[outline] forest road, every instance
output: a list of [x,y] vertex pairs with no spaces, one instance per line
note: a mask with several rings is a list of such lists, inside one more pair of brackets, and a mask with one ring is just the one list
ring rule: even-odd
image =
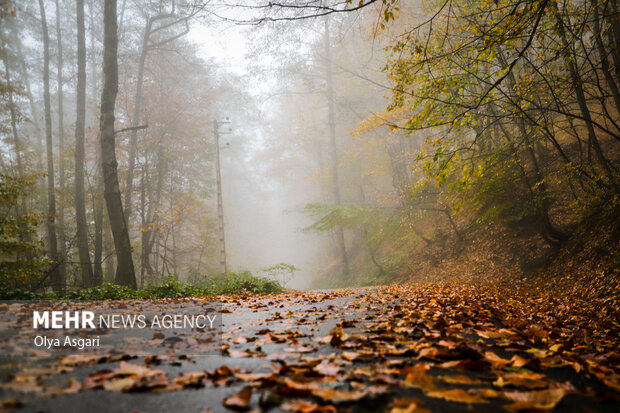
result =
[[[172,340],[163,334],[117,342],[113,350],[88,356],[60,357],[53,352],[10,363],[5,360],[0,391],[0,410],[24,412],[205,412],[256,411],[331,412],[340,411],[363,412],[390,411],[394,413],[415,412],[503,411],[620,412],[618,337],[617,325],[583,317],[578,309],[569,305],[550,307],[546,301],[482,285],[410,284],[412,285],[258,295],[218,297],[224,325],[208,353],[181,356],[209,332],[201,331]],[[163,310],[173,306],[213,304],[213,300],[172,300],[153,303]],[[165,355],[147,356],[163,341],[171,345]]]

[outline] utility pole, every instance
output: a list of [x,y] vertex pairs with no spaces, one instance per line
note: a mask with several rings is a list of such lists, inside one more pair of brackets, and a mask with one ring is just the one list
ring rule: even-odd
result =
[[221,180],[220,154],[219,137],[219,126],[222,124],[231,123],[227,120],[222,122],[215,120],[213,121],[216,159],[216,171],[217,193],[218,224],[219,228],[220,258],[220,271],[224,274],[228,273],[227,272],[226,253],[223,206]]

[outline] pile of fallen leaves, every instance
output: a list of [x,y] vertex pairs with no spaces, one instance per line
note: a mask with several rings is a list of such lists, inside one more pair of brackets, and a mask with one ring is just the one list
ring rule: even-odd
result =
[[618,212],[600,211],[583,220],[572,231],[570,238],[558,248],[552,248],[536,233],[516,234],[513,230],[497,225],[489,224],[482,227],[473,227],[463,233],[463,240],[450,239],[430,244],[421,243],[416,251],[409,258],[406,266],[397,277],[396,282],[450,282],[495,284],[537,291],[568,302],[586,299],[591,302],[585,306],[595,312],[617,317],[620,312],[620,216]]
[[[218,358],[220,365],[206,369],[192,369],[200,360],[177,357],[173,354],[141,357],[132,354],[67,356],[48,366],[23,368],[1,387],[8,397],[3,403],[12,408],[24,404],[37,404],[36,399],[22,394],[48,397],[64,397],[77,392],[90,392],[99,399],[107,392],[141,393],[158,392],[173,397],[184,392],[207,392],[216,388],[228,390],[215,409],[266,411],[275,407],[290,412],[389,411],[394,413],[461,410],[512,411],[551,410],[579,406],[612,411],[620,405],[620,381],[619,326],[614,317],[595,317],[585,302],[561,303],[534,291],[501,289],[496,287],[453,284],[418,284],[370,289],[332,291],[245,297],[222,297],[226,311],[239,317],[226,329]],[[250,369],[234,366],[246,359],[262,360]],[[58,377],[65,378],[66,385],[60,387]]]

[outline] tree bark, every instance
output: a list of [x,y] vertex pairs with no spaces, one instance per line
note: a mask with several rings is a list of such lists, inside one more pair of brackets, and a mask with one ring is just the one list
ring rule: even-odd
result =
[[[103,274],[104,244],[103,238],[104,228],[103,229],[104,216],[103,178],[101,164],[101,150],[100,145],[96,145],[96,179],[92,194],[92,199],[94,219],[94,237],[93,276],[95,284],[98,285],[103,282]],[[91,79],[90,83],[91,87],[91,102],[96,102],[97,98],[98,82],[97,71],[99,66],[96,60],[95,43],[94,1],[90,1],[88,6],[89,8],[89,23],[90,27],[89,34],[89,39],[91,54],[90,64],[91,74]],[[97,135],[97,141],[100,139]]]
[[[143,40],[138,69],[138,73],[136,83],[136,91],[134,103],[133,126],[138,126],[142,101],[142,92],[143,78],[146,58],[148,50],[148,44],[152,23],[152,19],[148,18],[143,36]],[[137,139],[138,129],[133,129],[131,133],[129,156],[129,161],[125,191],[125,211],[127,220],[131,218],[132,206],[131,202],[132,195],[136,153],[137,149]]]
[[64,140],[65,136],[64,127],[64,118],[63,63],[63,58],[62,39],[59,4],[58,0],[55,1],[56,19],[57,57],[57,90],[58,112],[58,145],[59,192],[58,223],[57,227],[59,242],[59,254],[60,260],[58,268],[62,279],[65,280],[67,255],[66,248],[66,239],[64,217],[65,172],[64,167]]
[[104,181],[104,194],[118,262],[115,283],[136,289],[136,280],[127,223],[124,213],[118,179],[117,164],[115,150],[114,112],[118,87],[118,73],[117,50],[118,45],[117,28],[117,0],[105,0],[104,7],[104,56],[103,60],[104,82],[102,93],[100,122],[101,140],[102,169]]
[[[142,108],[142,92],[146,60],[149,50],[154,46],[151,43],[151,34],[156,32],[162,28],[171,27],[185,21],[186,26],[186,30],[180,33],[156,42],[158,46],[171,42],[179,38],[188,33],[187,23],[186,18],[182,17],[170,23],[153,28],[154,23],[165,19],[175,17],[173,4],[171,13],[164,13],[149,17],[147,19],[143,36],[136,83],[136,90],[134,104],[134,111],[132,121],[134,127],[140,126],[140,115]],[[131,132],[129,155],[129,161],[125,191],[125,214],[128,221],[131,219],[132,207],[133,184],[137,149],[138,127]]]
[[86,213],[85,208],[84,177],[85,149],[84,141],[85,135],[86,91],[86,56],[84,10],[84,0],[76,0],[77,14],[77,81],[76,94],[77,100],[76,104],[77,112],[75,132],[75,201],[77,232],[77,242],[83,286],[87,288],[95,285],[95,281],[91,264],[88,241]]
[[[22,46],[22,42],[19,34],[17,25],[13,25],[12,37],[12,43],[16,45],[21,77],[23,80],[25,86],[31,112],[31,121],[35,130],[37,150],[38,150],[37,165],[38,170],[42,172],[44,168],[43,163],[43,145],[39,120],[39,114],[36,107],[32,93],[30,78],[26,64]],[[43,192],[45,189],[45,185],[42,178],[40,179],[41,189]]]
[[607,51],[603,42],[600,20],[598,9],[598,0],[597,0],[592,3],[593,11],[593,20],[595,43],[599,54],[601,67],[602,72],[610,89],[616,108],[617,113],[620,113],[620,91],[612,74],[612,73],[607,56]]
[[[553,224],[549,215],[550,207],[550,197],[546,182],[545,176],[539,165],[537,156],[532,139],[529,135],[524,118],[516,118],[517,127],[525,144],[525,149],[521,152],[515,145],[514,140],[501,124],[500,125],[518,164],[526,185],[531,195],[531,200],[536,209],[539,231],[544,239],[551,244],[558,244],[566,240],[567,236],[564,232]],[[514,91],[517,80],[512,70],[507,77],[509,91]],[[497,56],[498,62],[504,67],[508,67],[507,62],[501,50],[500,49]],[[521,157],[524,153],[530,162],[532,168],[533,178],[525,167],[526,163]]]
[[[329,19],[325,18],[325,55],[327,92],[328,104],[328,123],[330,144],[332,187],[334,201],[336,205],[341,205],[341,198],[338,171],[338,159],[335,126],[335,120],[334,97],[332,73],[330,36],[329,27]],[[348,277],[349,273],[349,266],[344,235],[344,231],[341,225],[335,228],[336,238],[340,256],[343,274]]]
[[55,220],[56,216],[56,206],[54,176],[54,170],[51,111],[50,92],[49,65],[50,60],[49,45],[49,35],[44,5],[42,0],[38,0],[41,17],[42,31],[44,51],[44,58],[43,77],[46,140],[47,170],[48,216],[46,222],[48,241],[48,245],[49,257],[54,263],[50,270],[52,286],[55,290],[61,290],[64,285],[64,279],[61,278],[61,274],[58,267],[59,259]]
[[564,27],[564,22],[556,3],[551,1],[552,9],[557,21],[561,42],[566,54],[566,62],[576,95],[578,105],[587,130],[590,143],[594,149],[596,155],[600,165],[611,186],[615,189],[618,189],[619,185],[610,166],[609,162],[605,157],[601,146],[595,131],[583,86],[583,82],[577,66],[575,62],[575,56],[567,56],[570,51],[570,47]]

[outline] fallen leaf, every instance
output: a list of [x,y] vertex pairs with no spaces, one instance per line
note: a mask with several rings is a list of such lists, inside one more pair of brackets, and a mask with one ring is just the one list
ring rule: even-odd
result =
[[223,400],[223,405],[228,408],[239,410],[247,410],[249,406],[250,401],[252,394],[252,389],[249,387],[245,387],[240,391],[232,396],[228,397]]
[[553,388],[553,389],[524,392],[504,392],[503,397],[514,402],[511,404],[503,406],[505,408],[511,411],[532,410],[552,410],[556,405],[565,396],[565,391],[561,388]]
[[336,365],[325,360],[322,361],[322,362],[314,367],[313,370],[318,373],[327,376],[334,376],[338,374],[340,370],[340,367]]
[[449,384],[461,384],[474,385],[478,385],[482,384],[482,380],[474,379],[465,375],[447,375],[445,376],[438,376],[437,378]]
[[324,401],[339,404],[337,403],[352,402],[357,401],[365,397],[368,393],[364,391],[346,391],[334,389],[326,388],[318,388],[312,390],[311,393],[314,396],[319,398]]
[[279,406],[282,410],[297,413],[333,413],[337,412],[336,408],[331,405],[321,405],[309,402],[302,399],[293,399],[286,402]]
[[436,379],[432,376],[427,373],[427,367],[422,364],[418,364],[412,367],[404,369],[403,372],[406,374],[404,382],[405,385],[410,387],[417,388],[422,390],[435,389],[436,387]]
[[429,397],[438,398],[453,402],[466,403],[487,403],[486,399],[479,394],[470,394],[463,389],[450,389],[446,390],[435,390],[424,393]]

